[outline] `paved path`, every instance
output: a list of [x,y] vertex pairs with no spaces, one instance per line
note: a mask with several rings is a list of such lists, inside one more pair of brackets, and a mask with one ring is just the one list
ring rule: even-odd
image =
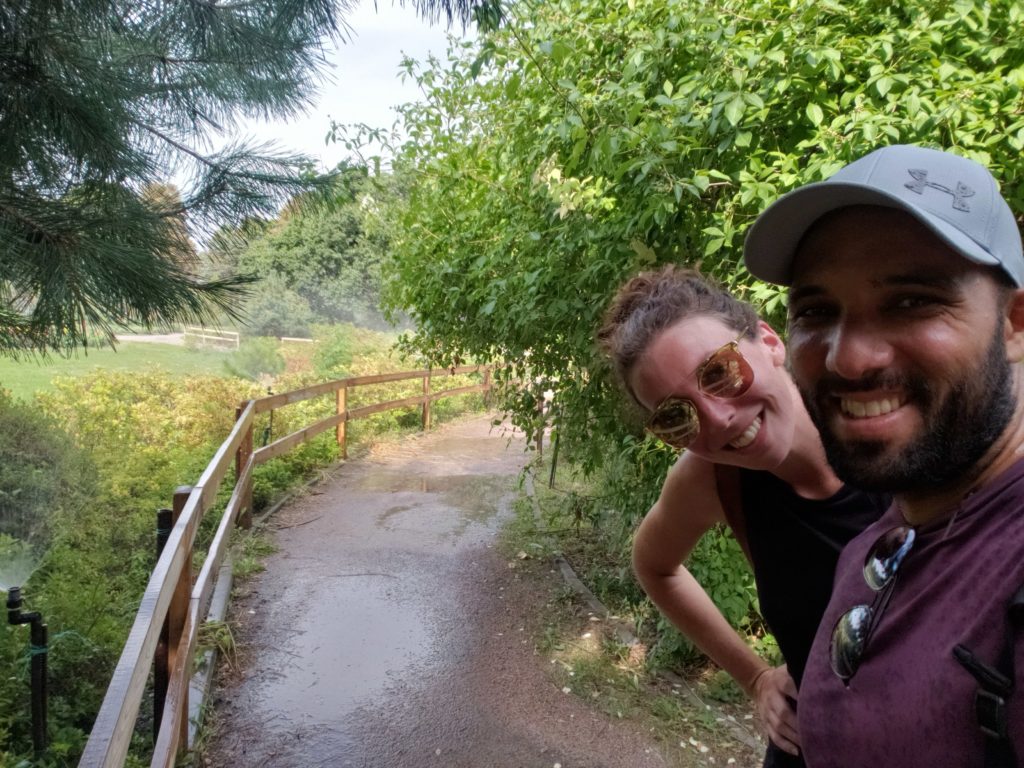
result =
[[342,465],[328,482],[275,515],[277,551],[236,608],[242,626],[236,631],[242,669],[237,682],[218,691],[214,702],[219,729],[206,759],[209,766],[352,766],[356,768],[644,768],[668,765],[647,735],[589,709],[584,701],[556,688],[529,638],[532,620],[562,582],[554,574],[545,587],[523,577],[492,546],[499,526],[509,516],[524,458],[522,441],[492,433],[487,419],[477,419],[378,449],[368,457]]

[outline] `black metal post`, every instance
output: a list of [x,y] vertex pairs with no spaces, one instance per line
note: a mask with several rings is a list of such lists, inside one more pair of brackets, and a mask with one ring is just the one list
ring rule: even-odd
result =
[[47,679],[48,631],[39,612],[23,612],[21,608],[23,603],[20,587],[11,587],[8,593],[7,602],[8,620],[11,625],[30,624],[31,680],[31,702],[33,746],[37,759],[45,751],[47,743]]
[[[158,737],[169,683],[168,655],[169,637],[169,626],[165,617],[154,656],[154,688],[153,711],[153,736],[155,744]],[[173,515],[172,510],[166,508],[157,510],[157,531],[156,552],[158,560],[168,540],[173,526]]]
[[[263,445],[265,446],[271,442],[273,433],[273,417],[274,411],[272,408],[269,412],[269,424],[265,429],[263,435]],[[267,396],[273,396],[272,388],[267,388]]]
[[560,429],[556,427],[554,429],[554,434],[552,456],[549,478],[549,488],[554,488],[557,464],[558,460]]
[[31,700],[33,731],[33,746],[37,757],[41,757],[47,746],[48,676],[48,626],[39,618],[30,623],[31,663],[31,677],[32,693]]

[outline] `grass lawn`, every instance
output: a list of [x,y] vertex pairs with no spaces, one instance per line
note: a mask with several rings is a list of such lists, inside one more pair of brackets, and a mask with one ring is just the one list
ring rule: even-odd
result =
[[146,371],[158,368],[182,376],[198,374],[227,375],[223,363],[227,356],[225,352],[209,350],[195,350],[180,346],[154,343],[120,342],[116,350],[105,348],[92,349],[86,354],[81,352],[69,358],[54,356],[44,359],[28,359],[16,361],[0,357],[0,387],[10,390],[16,398],[29,400],[35,392],[50,390],[53,378],[60,376],[77,376],[90,373],[96,369],[127,371]]

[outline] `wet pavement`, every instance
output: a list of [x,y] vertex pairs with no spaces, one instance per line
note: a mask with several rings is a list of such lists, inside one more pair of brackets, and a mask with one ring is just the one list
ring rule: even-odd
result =
[[525,458],[523,440],[492,430],[488,419],[475,419],[377,448],[367,457],[344,464],[311,494],[281,509],[272,522],[278,549],[235,606],[240,671],[214,694],[216,733],[203,758],[208,766],[351,766],[355,768],[548,768],[664,766],[658,747],[628,725],[611,720],[555,686],[533,644],[530,630],[542,604],[564,585],[555,574],[543,585],[525,578],[493,548],[497,530],[511,514]]

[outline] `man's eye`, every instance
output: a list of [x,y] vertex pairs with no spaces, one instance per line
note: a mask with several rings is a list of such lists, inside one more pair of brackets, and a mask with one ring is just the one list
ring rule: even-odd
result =
[[942,302],[932,296],[918,295],[910,295],[896,298],[892,303],[893,308],[899,310],[915,310],[929,308],[937,306]]
[[790,318],[790,322],[818,322],[832,317],[834,313],[830,307],[822,305],[807,305],[801,306],[791,307]]

